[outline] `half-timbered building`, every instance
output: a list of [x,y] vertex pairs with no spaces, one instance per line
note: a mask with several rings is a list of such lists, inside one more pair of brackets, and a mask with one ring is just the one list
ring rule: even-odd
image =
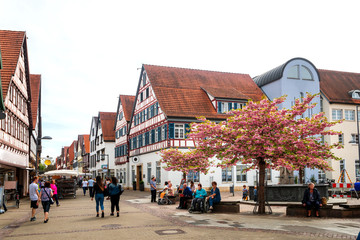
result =
[[1,90],[3,103],[1,109],[5,113],[6,117],[0,121],[0,182],[3,183],[6,181],[17,181],[19,186],[22,186],[23,191],[19,194],[26,194],[28,186],[28,172],[26,169],[29,165],[29,129],[31,129],[31,116],[30,103],[31,99],[30,84],[30,76],[28,60],[27,41],[26,33],[21,31],[14,31],[0,30],[0,62]]
[[[166,171],[161,167],[159,151],[165,148],[176,147],[185,151],[195,146],[194,140],[187,137],[190,122],[197,121],[197,117],[203,116],[210,120],[219,121],[227,119],[226,112],[234,108],[241,108],[250,99],[257,101],[261,100],[263,93],[248,74],[229,73],[147,65],[143,65],[142,67],[131,120],[131,125],[129,133],[130,151],[129,150],[130,162],[129,180],[139,187],[139,182],[144,182],[145,188],[149,189],[149,183],[152,176],[156,177],[158,185],[170,180],[176,184],[180,183],[183,173]],[[187,179],[199,182],[208,187],[211,181],[216,180],[222,188],[234,183],[229,178],[243,167],[238,168],[230,169],[212,169],[216,172],[210,176],[192,172],[188,174]],[[243,171],[239,171],[239,183],[244,180],[241,175]]]
[[129,166],[128,151],[129,149],[128,132],[130,124],[131,114],[134,106],[135,96],[124,95],[120,95],[118,103],[116,119],[114,128],[115,132],[115,175],[124,186],[129,187],[129,184],[127,180],[127,173],[129,170]]
[[103,177],[107,176],[109,170],[111,176],[114,176],[114,162],[115,134],[114,128],[116,116],[116,112],[99,112],[98,117],[93,117],[90,133],[90,140],[92,147],[90,151],[90,157],[95,161],[91,167],[91,170],[94,178],[99,175]]

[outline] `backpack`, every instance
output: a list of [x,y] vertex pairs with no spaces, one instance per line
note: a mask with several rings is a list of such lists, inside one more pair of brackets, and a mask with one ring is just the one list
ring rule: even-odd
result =
[[123,190],[122,185],[118,185],[120,192],[119,194],[122,195],[123,191],[124,193],[124,188]]

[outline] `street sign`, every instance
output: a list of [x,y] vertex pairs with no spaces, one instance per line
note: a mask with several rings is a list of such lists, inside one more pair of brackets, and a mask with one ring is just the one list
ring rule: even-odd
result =
[[46,159],[44,163],[46,163],[44,164],[48,166],[51,165],[51,160],[47,159],[47,161]]
[[101,165],[102,170],[103,169],[107,169],[107,167],[108,169],[107,164],[103,164],[105,165]]
[[107,169],[103,169],[103,172],[106,173],[107,173]]

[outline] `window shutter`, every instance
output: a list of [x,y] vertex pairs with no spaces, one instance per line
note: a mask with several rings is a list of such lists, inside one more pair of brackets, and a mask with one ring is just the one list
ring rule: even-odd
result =
[[149,145],[149,132],[146,132],[145,135],[145,145]]
[[169,137],[170,139],[174,139],[174,123],[169,123]]
[[234,103],[234,109],[238,109],[238,103]]
[[159,142],[162,141],[161,136],[161,127],[159,127],[157,128],[158,140]]
[[188,136],[187,136],[190,131],[190,124],[185,124],[185,138],[188,138]]
[[152,144],[155,143],[155,129],[152,129],[151,132],[151,142]]
[[124,129],[124,135],[127,135],[127,126],[125,124]]
[[128,155],[127,144],[125,144],[124,147],[124,155]]
[[230,101],[228,104],[228,110],[230,111],[232,108],[232,103]]
[[158,102],[156,102],[154,106],[155,106],[155,110],[154,113],[155,111],[155,116],[158,115]]
[[218,103],[218,113],[222,113],[221,104],[220,100]]
[[164,137],[166,137],[162,140],[166,140],[168,138],[167,133],[167,125],[162,126],[164,127]]

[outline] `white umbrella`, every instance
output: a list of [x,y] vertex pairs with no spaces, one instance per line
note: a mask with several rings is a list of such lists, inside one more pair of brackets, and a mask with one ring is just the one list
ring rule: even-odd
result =
[[48,176],[76,176],[76,177],[78,176],[78,172],[73,170],[67,170],[63,169],[65,170],[56,170],[45,172],[45,175]]

